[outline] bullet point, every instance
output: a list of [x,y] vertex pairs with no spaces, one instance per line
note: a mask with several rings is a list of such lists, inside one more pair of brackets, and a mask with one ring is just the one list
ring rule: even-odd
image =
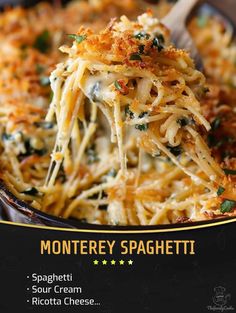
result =
[[29,302],[29,300],[26,301]]
[[26,289],[29,290],[29,288]]
[[29,276],[26,277],[29,278]]

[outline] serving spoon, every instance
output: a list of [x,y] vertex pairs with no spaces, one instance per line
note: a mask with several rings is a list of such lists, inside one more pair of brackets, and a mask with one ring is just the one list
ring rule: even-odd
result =
[[172,9],[161,21],[170,31],[171,36],[171,40],[177,48],[184,49],[190,52],[191,57],[194,59],[197,69],[202,70],[203,68],[203,64],[201,58],[195,45],[187,29],[186,25],[187,19],[193,9],[199,2],[199,0],[179,0]]
[[228,30],[232,33],[234,32],[236,23],[236,15],[232,9],[235,5],[235,0],[205,0],[207,1],[199,0],[179,0],[172,9],[161,21],[166,27],[170,29],[171,35],[171,40],[177,48],[184,49],[188,51],[195,62],[196,68],[202,71],[203,69],[203,65],[202,60],[194,43],[187,29],[187,21],[194,9],[198,7],[200,8],[199,12],[202,14],[211,15],[217,16],[223,23]]

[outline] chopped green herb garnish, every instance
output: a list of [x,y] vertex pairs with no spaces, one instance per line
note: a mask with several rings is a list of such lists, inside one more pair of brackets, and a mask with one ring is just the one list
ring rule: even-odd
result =
[[[125,108],[125,115],[131,119],[132,119],[136,116],[135,115],[129,108],[129,105],[128,104]],[[140,119],[147,115],[149,113],[147,112],[143,112],[139,114],[138,118],[140,118]]]
[[117,173],[116,169],[112,168],[107,174],[107,176],[114,177],[116,177]]
[[168,145],[167,147],[170,152],[175,156],[179,156],[182,152],[182,149],[180,145],[175,147],[171,146]]
[[199,28],[203,28],[207,25],[208,21],[208,16],[206,15],[202,15],[198,16],[197,20],[197,24]]
[[216,117],[212,123],[211,124],[212,130],[215,130],[219,128],[221,124],[221,117]]
[[49,129],[53,128],[54,124],[55,123],[44,121],[40,122],[36,122],[33,124],[37,127],[40,127],[44,129]]
[[50,85],[50,80],[48,76],[44,76],[40,77],[40,83],[42,86],[46,86]]
[[85,35],[80,35],[72,34],[68,34],[68,37],[73,39],[78,43],[80,43],[86,39],[88,37]]
[[142,118],[147,115],[148,115],[148,112],[144,112],[140,113],[138,117],[141,118]]
[[5,141],[10,140],[14,140],[14,136],[10,134],[4,133],[2,135],[2,140]]
[[116,80],[114,83],[115,86],[117,90],[122,91],[123,89],[120,83]]
[[86,152],[88,159],[88,164],[91,164],[99,161],[99,158],[96,151],[95,145],[94,144],[90,146],[86,151]]
[[225,190],[225,188],[221,186],[220,185],[217,191],[217,195],[219,196],[223,194]]
[[209,147],[213,147],[217,144],[217,140],[213,134],[208,134],[207,138],[207,142]]
[[144,32],[140,32],[134,36],[135,38],[141,40],[142,38],[147,39],[151,38],[150,37],[150,35],[143,31]]
[[152,46],[153,47],[159,48],[158,49],[159,52],[164,49],[163,43],[164,45],[164,39],[163,35],[159,35],[157,36],[153,39]]
[[[140,131],[146,131],[148,128],[148,124],[146,123],[144,124],[137,124],[135,125],[135,129],[139,130]],[[148,112],[143,112],[139,114],[138,118],[140,118],[140,119],[144,117],[144,116],[148,114]],[[129,118],[134,118],[134,113],[129,110],[129,108],[127,109],[131,112],[131,116],[133,116]]]
[[129,117],[131,119],[135,118],[134,117],[134,113],[129,109],[129,105],[125,106],[125,115]]
[[50,46],[50,34],[48,30],[44,30],[36,39],[34,43],[33,47],[40,51],[40,52],[45,53],[49,50]]
[[205,93],[205,94],[209,92],[211,90],[207,87],[203,87],[203,93]]
[[135,127],[135,129],[138,129],[140,131],[146,131],[148,128],[148,124],[136,124]]
[[45,68],[44,66],[40,64],[36,64],[36,71],[38,74],[42,74],[44,72]]
[[220,208],[221,213],[231,212],[232,209],[236,207],[236,201],[225,199],[227,200],[225,200],[221,203]]
[[118,81],[117,79],[114,83],[115,87],[121,94],[126,95],[129,93],[129,89],[126,84],[124,80],[120,79]]
[[176,122],[181,125],[181,127],[187,126],[189,123],[189,122],[188,118],[184,117],[177,119],[177,121]]
[[163,35],[161,34],[157,35],[154,37],[158,38],[159,42],[161,42],[163,45],[165,42],[165,40]]
[[27,194],[25,195],[30,195],[35,196],[39,195],[39,191],[34,187],[29,187],[31,188],[28,188],[21,192],[22,193]]
[[226,175],[236,175],[236,170],[228,169],[223,169],[223,171],[224,171]]
[[131,54],[129,59],[131,60],[135,60],[142,61],[142,59],[139,53],[133,53]]
[[139,47],[139,53],[142,54],[143,54],[145,49],[145,45],[139,45],[138,49]]

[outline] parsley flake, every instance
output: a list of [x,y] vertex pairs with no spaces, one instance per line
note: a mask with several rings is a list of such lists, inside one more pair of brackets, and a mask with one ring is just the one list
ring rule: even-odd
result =
[[88,37],[85,35],[80,35],[72,34],[68,34],[68,37],[75,40],[77,43],[80,43],[86,39]]
[[217,191],[217,195],[219,196],[223,194],[225,190],[225,188],[221,186],[220,185]]
[[134,36],[137,40],[138,39],[141,40],[142,38],[147,39],[151,38],[150,37],[150,35],[143,31],[138,33]]
[[135,126],[135,130],[136,129],[140,131],[146,131],[148,128],[148,124],[136,124]]
[[220,208],[221,213],[227,213],[231,212],[232,209],[236,207],[236,201],[225,199],[227,200],[225,200],[221,203]]
[[49,50],[50,46],[50,34],[48,30],[44,30],[40,35],[38,35],[33,45],[33,47],[40,51],[41,53],[45,53]]
[[50,81],[48,76],[41,76],[40,78],[40,82],[41,86],[46,86],[50,85]]
[[121,91],[122,89],[122,87],[118,81],[116,80],[114,83],[115,86],[117,90]]
[[211,124],[212,130],[215,130],[219,128],[221,124],[221,117],[216,117],[212,123]]
[[133,53],[131,54],[129,59],[133,61],[133,60],[142,61],[142,59],[139,53]]
[[228,169],[223,169],[223,171],[224,171],[226,175],[236,175],[236,170]]
[[163,43],[164,45],[164,39],[163,35],[159,34],[161,35],[156,36],[153,40],[152,45],[152,47],[156,47],[157,48],[159,52],[164,49]]

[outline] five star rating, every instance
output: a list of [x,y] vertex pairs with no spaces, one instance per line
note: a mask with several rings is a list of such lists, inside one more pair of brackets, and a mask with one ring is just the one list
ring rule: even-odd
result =
[[95,259],[94,261],[93,259],[93,265],[98,266],[96,265],[108,266],[112,265],[111,266],[119,265],[120,266],[129,265],[133,265],[134,261],[132,260],[125,260],[127,261],[120,259],[122,260],[117,260],[111,259],[113,260],[109,260],[103,259],[105,260],[99,260]]

